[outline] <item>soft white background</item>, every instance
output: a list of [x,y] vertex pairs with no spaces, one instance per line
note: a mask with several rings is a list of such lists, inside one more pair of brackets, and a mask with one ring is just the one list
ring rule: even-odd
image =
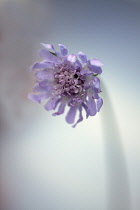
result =
[[[1,97],[0,108],[0,174],[0,209],[5,210],[91,210],[140,210],[140,186],[139,182],[140,172],[140,154],[139,109],[140,101],[139,97],[140,85],[139,77],[140,65],[140,0],[97,0],[88,1],[40,0],[19,1],[1,0],[0,5],[0,93]],[[38,59],[37,53],[40,48],[40,42],[51,43],[56,46],[60,42],[68,47],[70,53],[85,52],[89,58],[98,58],[104,63],[103,72],[101,77],[103,93],[104,105],[101,111],[97,116],[86,119],[73,130],[65,121],[65,116],[53,117],[50,112],[46,112],[42,106],[28,100],[27,95],[31,90],[34,83],[33,75],[28,72],[28,68]]]

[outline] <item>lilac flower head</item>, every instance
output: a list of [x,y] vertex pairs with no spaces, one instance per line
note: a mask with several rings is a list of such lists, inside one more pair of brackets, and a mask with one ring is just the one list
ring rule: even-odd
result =
[[[44,48],[38,53],[43,60],[34,64],[29,71],[33,71],[35,76],[36,80],[33,90],[34,93],[29,94],[28,97],[31,100],[39,103],[44,100],[48,101],[44,106],[46,110],[58,110],[52,114],[54,116],[63,114],[67,105],[69,110],[66,116],[67,123],[71,124],[76,123],[72,126],[74,127],[83,120],[82,110],[85,110],[87,119],[90,116],[94,116],[100,109],[102,107],[103,101],[99,96],[99,94],[101,91],[99,78],[97,76],[102,73],[102,63],[96,59],[92,59],[88,60],[86,55],[82,52],[80,52],[76,55],[72,54],[68,55],[67,48],[63,45],[59,43],[60,51],[61,52],[57,52],[54,47],[50,44],[42,44]],[[76,112],[79,111],[79,117],[75,123]]]

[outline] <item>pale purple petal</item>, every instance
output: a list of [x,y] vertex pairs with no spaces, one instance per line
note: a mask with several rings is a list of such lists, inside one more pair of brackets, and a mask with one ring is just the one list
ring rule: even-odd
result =
[[79,53],[78,51],[78,55],[82,62],[85,63],[87,62],[87,57],[84,53],[80,51]]
[[60,48],[60,51],[62,56],[66,56],[68,54],[68,50],[67,49],[64,45],[60,44],[58,44]]
[[69,62],[74,63],[75,63],[77,59],[76,55],[72,54],[68,56],[67,59]]
[[41,88],[39,84],[35,84],[34,88],[33,86],[33,91],[36,92],[46,92],[46,89],[42,87]]
[[96,104],[94,99],[90,96],[89,97],[87,103],[89,114],[91,116],[97,115],[96,114],[97,111],[96,110]]
[[100,87],[100,82],[99,78],[95,77],[94,76],[93,83],[95,88],[99,89]]
[[88,108],[86,104],[82,103],[82,105],[85,110],[86,114],[86,118],[90,117],[89,116]]
[[82,75],[86,75],[84,74],[88,75],[86,74],[91,74],[91,72],[89,68],[88,67],[86,68],[82,68],[80,72],[81,74]]
[[38,62],[33,65],[30,69],[30,72],[35,70],[36,69],[46,69],[44,68],[50,69],[54,69],[54,64],[50,62],[44,61],[40,62]]
[[51,53],[47,50],[45,49],[43,49],[39,51],[39,53],[40,57],[48,61],[54,62],[55,63],[59,63],[60,62],[59,58]]
[[45,47],[47,49],[48,49],[51,54],[52,54],[51,51],[53,51],[53,53],[57,54],[54,56],[58,55],[56,56],[61,57],[61,53],[56,51],[53,45],[49,44],[47,44],[41,43],[41,45]]
[[61,104],[60,104],[57,112],[53,113],[53,116],[60,115],[64,113],[66,105],[66,101],[62,101]]
[[[39,86],[41,87],[45,87],[49,85],[51,85],[51,83],[47,80],[42,80],[44,81],[39,81]],[[53,84],[52,83],[52,85],[53,85]]]
[[45,104],[44,108],[49,111],[50,110],[51,110],[55,109],[56,103],[58,99],[56,98],[50,98],[48,102]]
[[99,96],[95,88],[91,86],[90,85],[87,91],[88,91],[88,98],[98,99],[99,97]]
[[101,74],[102,72],[102,71],[101,67],[91,66],[91,71],[92,71],[97,74]]
[[99,99],[99,95],[98,94],[95,90],[94,88],[93,90],[93,98],[95,99]]
[[58,105],[61,101],[63,99],[60,98],[58,99],[57,99],[54,107],[54,111],[56,109]]
[[66,116],[66,119],[67,123],[71,124],[74,123],[75,118],[77,110],[77,107],[75,106],[73,107],[71,106]]
[[81,62],[80,64],[79,60],[75,60],[77,61],[74,63],[74,68],[77,69],[81,69],[82,67]]
[[60,99],[56,99],[58,98],[52,99],[52,96],[47,103],[48,104],[45,104],[44,108],[49,111],[51,110],[55,110],[58,104],[60,103],[61,99],[59,98]]
[[39,80],[49,79],[50,80],[54,79],[54,74],[52,70],[41,70],[43,71],[38,71],[35,73],[35,77]]
[[53,85],[52,84],[48,82],[49,83],[44,84],[46,85],[41,86],[40,83],[38,83],[34,86],[33,91],[36,92],[46,92],[47,95],[52,93],[53,89]]
[[47,98],[47,97],[46,93],[37,95],[35,94],[30,93],[29,95],[28,93],[28,98],[33,101],[36,102],[41,103],[41,101]]
[[99,112],[103,104],[103,101],[100,97],[97,101],[97,111]]
[[54,86],[53,82],[48,81],[46,82],[45,80],[40,82],[37,84],[41,87],[39,88],[45,89],[45,90],[47,94],[50,93],[51,94],[54,88]]
[[77,121],[72,127],[75,128],[77,124],[81,122],[83,120],[82,111],[82,106],[80,106],[79,109],[79,119]]
[[97,59],[91,59],[90,62],[91,65],[99,67],[102,67],[104,65]]
[[47,49],[54,51],[55,51],[55,50],[52,44],[48,44],[42,43],[40,44]]
[[101,74],[102,73],[102,69],[101,68],[103,64],[98,60],[96,59],[92,59],[90,60],[89,61],[89,66],[91,70],[92,71],[97,74]]

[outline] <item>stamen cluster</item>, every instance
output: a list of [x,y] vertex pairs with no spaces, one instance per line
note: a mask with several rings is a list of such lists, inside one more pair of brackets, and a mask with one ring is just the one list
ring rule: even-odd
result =
[[83,77],[80,73],[80,69],[75,70],[67,69],[68,68],[63,66],[59,71],[54,74],[54,78],[55,78],[57,84],[55,88],[55,90],[58,90],[58,94],[63,94],[63,96],[69,95],[69,96],[73,95],[82,94],[84,81]]

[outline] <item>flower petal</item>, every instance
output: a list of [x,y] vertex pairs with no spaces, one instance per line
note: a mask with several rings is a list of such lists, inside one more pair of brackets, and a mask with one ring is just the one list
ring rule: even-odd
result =
[[102,72],[102,71],[101,67],[91,66],[91,71],[92,71],[97,74],[101,74]]
[[54,87],[52,83],[50,82],[47,83],[41,86],[40,82],[41,83],[40,81],[39,83],[35,84],[34,88],[33,89],[34,92],[46,92],[47,96],[49,93],[51,95],[52,92]]
[[86,104],[82,103],[82,105],[85,110],[86,114],[86,118],[90,117],[89,116],[88,108]]
[[43,69],[47,68],[48,69],[54,69],[54,64],[50,62],[44,61],[40,62],[38,62],[33,65],[30,69],[29,71],[31,72],[35,70],[36,69]]
[[99,98],[97,101],[97,111],[99,112],[103,104],[103,102],[102,98]]
[[35,77],[39,80],[42,80],[47,79],[52,80],[54,78],[54,74],[52,70],[44,70],[42,71],[38,71],[35,73]]
[[98,94],[95,90],[94,88],[93,90],[93,98],[95,99],[99,99],[99,95]]
[[40,57],[48,61],[54,62],[55,63],[59,63],[60,62],[58,57],[54,55],[47,50],[45,49],[43,49],[39,51],[39,53]]
[[71,124],[74,123],[75,118],[77,110],[77,107],[75,106],[73,107],[71,106],[66,116],[66,119],[67,123]]
[[[47,49],[48,49],[50,53],[56,56],[61,57],[60,52],[57,52],[54,47],[53,45],[49,44],[47,44],[41,43],[42,47],[43,46]],[[50,52],[50,50],[51,50],[51,51]],[[54,52],[51,52],[52,51]]]
[[77,59],[75,63],[74,64],[74,68],[77,69],[81,69],[82,67],[82,66],[78,59]]
[[90,72],[89,68],[82,68],[80,72],[82,76],[83,75],[86,75],[91,74],[91,70]]
[[82,111],[82,106],[80,106],[79,109],[79,119],[77,121],[72,127],[75,128],[77,124],[83,120]]
[[82,67],[80,72],[82,76],[83,75],[86,75],[87,73],[87,75],[92,73],[92,72],[89,68],[89,67],[88,63],[82,63]]
[[56,105],[58,99],[57,98],[53,98],[51,97],[48,102],[44,105],[44,108],[49,111],[50,110],[51,110],[55,109]]
[[78,51],[78,55],[82,62],[85,63],[87,62],[87,57],[84,53],[80,51],[79,53]]
[[60,115],[64,113],[66,105],[66,101],[62,101],[61,104],[60,104],[57,112],[53,113],[53,116]]
[[91,70],[92,71],[97,74],[101,74],[102,72],[101,66],[103,65],[99,60],[95,59],[91,59],[90,61],[89,59],[89,66]]
[[46,92],[46,89],[42,87],[39,87],[41,86],[37,83],[38,84],[35,84],[34,88],[33,86],[33,91],[36,92]]
[[47,94],[46,93],[37,95],[32,93],[28,94],[28,99],[29,99],[35,102],[41,103],[41,101],[47,98]]
[[76,55],[72,54],[68,56],[67,59],[68,61],[72,63],[72,64],[76,62],[77,58]]
[[52,44],[48,44],[42,43],[40,44],[47,49],[54,51],[55,51],[55,50]]
[[100,83],[100,79],[96,77],[94,77],[93,82],[95,92],[99,93],[100,91],[101,93]]
[[39,86],[43,88],[47,86],[51,86],[49,85],[53,86],[52,85],[48,80],[42,80],[44,81],[39,81]]
[[90,61],[91,65],[97,66],[98,67],[102,67],[104,65],[97,59],[91,59]]
[[66,56],[68,54],[68,50],[67,50],[66,46],[62,45],[63,44],[58,44],[60,48],[60,53],[61,51],[62,56]]
[[97,111],[96,110],[96,104],[94,99],[90,96],[89,97],[87,103],[89,114],[91,116],[97,115],[96,114]]

